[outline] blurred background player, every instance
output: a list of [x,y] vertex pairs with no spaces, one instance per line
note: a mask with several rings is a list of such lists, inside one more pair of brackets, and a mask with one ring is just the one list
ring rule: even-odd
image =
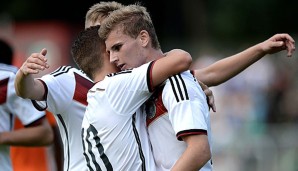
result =
[[[60,135],[58,126],[54,117],[53,114],[46,110],[46,116],[52,128],[54,135],[54,141],[51,145],[44,147],[29,147],[13,146],[9,149],[11,149],[11,158],[14,171],[63,171],[63,146]],[[18,118],[16,118],[15,123],[14,130],[21,129],[25,127]],[[28,154],[32,154],[29,158]]]
[[[16,95],[14,85],[15,75],[17,71],[16,67],[12,66],[13,53],[13,49],[8,43],[3,40],[0,40],[0,170],[7,171],[12,171],[12,166],[10,156],[10,146],[45,146],[50,145],[53,141],[53,132],[45,116],[45,112],[40,112],[35,109],[30,101],[21,98]],[[18,117],[22,123],[25,127],[25,128],[13,131],[14,125],[14,121],[15,117]]]

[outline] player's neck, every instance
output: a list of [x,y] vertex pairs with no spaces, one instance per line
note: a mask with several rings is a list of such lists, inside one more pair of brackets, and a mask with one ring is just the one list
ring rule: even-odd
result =
[[101,70],[96,73],[93,81],[96,82],[102,81],[105,77],[106,76],[111,73],[113,73],[117,72],[117,70],[113,68],[102,68]]
[[162,53],[161,49],[155,50],[157,49],[154,49],[150,50],[146,56],[147,56],[146,62],[148,62],[159,59],[160,58],[163,56],[163,51]]

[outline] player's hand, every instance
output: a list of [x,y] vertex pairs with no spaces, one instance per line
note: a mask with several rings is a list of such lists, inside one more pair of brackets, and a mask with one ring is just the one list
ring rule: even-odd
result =
[[200,81],[198,79],[199,84],[203,90],[206,96],[208,105],[210,110],[210,108],[211,108],[213,112],[217,112],[216,111],[215,101],[213,93],[209,88],[209,87]]
[[290,57],[292,56],[295,50],[295,42],[293,38],[288,34],[284,33],[285,34],[277,34],[273,36],[267,40],[259,44],[260,45],[262,50],[263,50],[265,54],[271,54],[279,52],[285,50],[287,51],[287,56]]
[[49,66],[47,62],[47,58],[44,56],[47,54],[47,50],[45,48],[43,49],[42,49],[40,53],[32,53],[23,64],[20,69],[20,71],[22,71],[24,75],[33,74],[37,74],[41,71],[45,70],[45,69],[49,68]]

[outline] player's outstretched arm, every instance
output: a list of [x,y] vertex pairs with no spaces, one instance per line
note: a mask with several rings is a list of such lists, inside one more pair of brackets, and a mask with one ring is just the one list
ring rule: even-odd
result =
[[295,50],[295,42],[293,38],[288,34],[276,34],[267,40],[251,47],[239,53],[229,57],[225,58],[214,63],[207,67],[200,69],[195,70],[195,75],[197,79],[201,81],[209,87],[214,86],[221,84],[235,76],[254,63],[260,59],[267,54],[273,54],[282,51],[287,51],[287,56],[290,57],[292,56]]
[[44,116],[37,125],[30,125],[27,127],[13,131],[5,132],[0,132],[0,145],[24,146],[41,146],[50,145],[53,141],[54,137],[52,129],[47,120]]
[[23,64],[16,74],[15,85],[16,92],[18,96],[35,100],[43,100],[45,91],[43,84],[39,80],[35,79],[34,78],[32,74],[37,74],[40,72],[50,67],[47,63],[47,58],[44,56],[48,53],[46,49],[41,49],[43,50],[39,53],[32,53]]
[[191,64],[192,60],[192,58],[188,52],[178,49],[174,49],[169,52],[163,57],[157,60],[154,64],[152,70],[152,78],[153,86],[157,86],[160,84],[169,77],[184,71],[188,70]]

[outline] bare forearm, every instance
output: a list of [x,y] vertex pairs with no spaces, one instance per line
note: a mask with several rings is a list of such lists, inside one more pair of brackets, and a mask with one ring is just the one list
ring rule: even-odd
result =
[[210,87],[219,85],[232,78],[260,59],[266,54],[260,49],[259,44],[256,45],[251,47],[239,53],[229,57],[223,59],[216,62],[205,68],[195,70],[195,75],[197,79],[201,81],[205,84]]
[[210,145],[209,147],[207,135],[192,135],[187,137],[188,138],[183,140],[187,143],[187,147],[184,152],[172,168],[171,171],[179,171],[183,170],[192,171],[197,171],[203,167],[211,158]]
[[16,94],[21,97],[36,100],[45,100],[41,98],[43,98],[44,90],[42,83],[39,81],[34,79],[32,75],[28,74],[29,75],[25,75],[21,70],[19,70],[16,75],[15,84]]
[[195,71],[195,75],[197,79],[201,81],[208,86],[215,86],[220,84],[230,79],[241,72],[252,64],[260,59],[267,54],[273,54],[282,51],[287,51],[287,57],[291,57],[295,50],[295,41],[290,35],[286,34],[276,34],[270,38],[258,44],[247,49],[242,52],[232,56],[223,59],[205,68]]
[[[171,170],[172,171],[179,171],[183,170],[192,171],[197,171],[201,169],[201,168],[211,159],[206,157],[208,156],[203,156],[207,153],[205,152],[200,152],[200,157],[193,155],[194,152],[189,150],[186,150],[181,158],[179,159]],[[201,158],[197,160],[193,160],[196,159],[199,158]]]
[[0,135],[0,144],[6,145],[17,146],[41,146],[50,145],[53,141],[53,133],[52,129],[48,123],[42,123],[44,124],[38,126],[25,128],[13,131],[7,132],[1,132]]

